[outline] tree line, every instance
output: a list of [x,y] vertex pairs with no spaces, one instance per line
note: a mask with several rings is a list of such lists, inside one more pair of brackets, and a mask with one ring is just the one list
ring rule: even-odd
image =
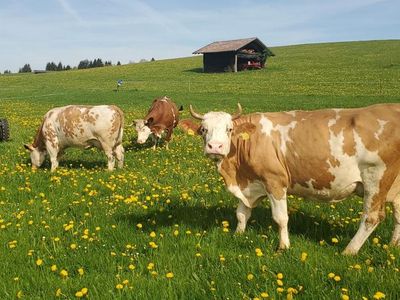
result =
[[[112,66],[112,60],[103,62],[102,59],[98,58],[92,61],[87,59],[80,61],[77,67],[73,67],[73,68],[69,65],[63,65],[61,61],[57,64],[54,62],[48,62],[46,65],[45,70],[48,71],[67,71],[73,69],[84,69],[102,67],[108,66]],[[32,72],[32,70],[30,64],[25,64],[21,69],[20,67],[18,73],[28,73]],[[6,70],[5,69],[4,74],[11,74],[11,70]],[[116,65],[121,65],[120,61],[118,61]]]

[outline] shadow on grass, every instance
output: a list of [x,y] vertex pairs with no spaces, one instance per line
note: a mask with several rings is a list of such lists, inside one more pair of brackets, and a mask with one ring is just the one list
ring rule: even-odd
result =
[[185,72],[200,73],[204,73],[203,68],[192,68],[194,69],[190,69],[183,71]]
[[[143,230],[147,230],[151,231],[155,228],[159,228],[173,226],[177,224],[183,225],[200,231],[205,230],[207,231],[217,227],[221,227],[221,223],[224,219],[228,221],[232,230],[234,230],[237,224],[236,215],[236,208],[232,207],[226,207],[212,206],[207,208],[202,206],[175,206],[167,209],[162,212],[157,211],[139,215],[135,214],[123,215],[114,216],[120,221],[127,222],[131,226],[135,227],[139,223],[145,224],[149,221],[155,220],[155,224],[149,227],[145,226]],[[351,236],[356,233],[351,231],[351,227],[339,228],[332,228],[332,225],[326,220],[322,219],[317,216],[310,216],[301,211],[291,212],[289,219],[289,234],[302,236],[306,239],[318,242],[322,240],[329,241],[333,236],[343,234]],[[251,218],[249,220],[247,228],[255,231],[259,234],[266,234],[268,226],[273,226],[277,233],[277,227],[272,218],[270,209],[266,207],[258,207],[253,210]]]

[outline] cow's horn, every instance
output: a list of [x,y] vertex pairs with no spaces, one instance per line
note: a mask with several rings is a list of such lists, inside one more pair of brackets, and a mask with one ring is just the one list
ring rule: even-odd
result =
[[237,106],[238,108],[236,113],[232,115],[232,120],[234,120],[240,117],[242,113],[242,108],[240,104],[241,103],[237,103]]
[[192,116],[197,119],[202,120],[204,119],[204,116],[195,112],[193,109],[192,105],[189,105],[189,109]]

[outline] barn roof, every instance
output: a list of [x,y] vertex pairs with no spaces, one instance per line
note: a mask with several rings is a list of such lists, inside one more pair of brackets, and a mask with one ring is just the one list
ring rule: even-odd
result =
[[253,38],[239,39],[235,40],[219,41],[214,42],[207,45],[193,52],[193,54],[201,54],[205,53],[222,52],[237,51],[240,49],[253,42],[255,42],[261,46],[263,48],[268,48],[256,37],[251,37]]

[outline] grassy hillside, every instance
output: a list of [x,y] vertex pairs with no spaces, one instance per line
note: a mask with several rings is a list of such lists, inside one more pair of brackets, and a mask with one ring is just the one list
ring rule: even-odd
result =
[[[106,158],[97,150],[82,151],[71,148],[64,156],[56,173],[49,173],[49,162],[36,172],[31,171],[28,155],[21,145],[32,140],[43,114],[52,107],[70,104],[117,104],[124,110],[128,124],[135,118],[143,117],[154,97],[167,95],[186,108],[192,103],[199,111],[220,110],[233,111],[239,101],[246,112],[320,108],[325,107],[356,107],[385,102],[400,102],[400,41],[372,41],[291,46],[272,49],[276,56],[268,60],[268,69],[236,73],[206,74],[201,72],[202,60],[201,56],[105,68],[41,74],[0,75],[0,117],[7,117],[11,125],[11,141],[0,144],[0,256],[2,263],[0,274],[0,299],[10,299],[19,296],[29,299],[90,297],[94,299],[208,299],[269,298],[340,299],[344,294],[353,299],[378,297],[381,291],[389,300],[399,297],[399,250],[388,246],[393,224],[391,207],[387,206],[387,218],[373,234],[356,257],[342,257],[340,253],[356,232],[362,205],[361,199],[356,197],[335,205],[310,202],[300,198],[291,198],[289,227],[292,249],[277,254],[278,235],[270,213],[268,200],[255,210],[244,235],[234,236],[236,200],[226,191],[213,164],[203,157],[200,139],[176,131],[168,152],[163,148],[153,151],[147,146],[138,146],[135,142],[136,135],[129,126],[125,130],[126,168],[111,173],[105,172]],[[115,91],[117,79],[125,80],[119,92]],[[183,119],[189,115],[185,109]]]

